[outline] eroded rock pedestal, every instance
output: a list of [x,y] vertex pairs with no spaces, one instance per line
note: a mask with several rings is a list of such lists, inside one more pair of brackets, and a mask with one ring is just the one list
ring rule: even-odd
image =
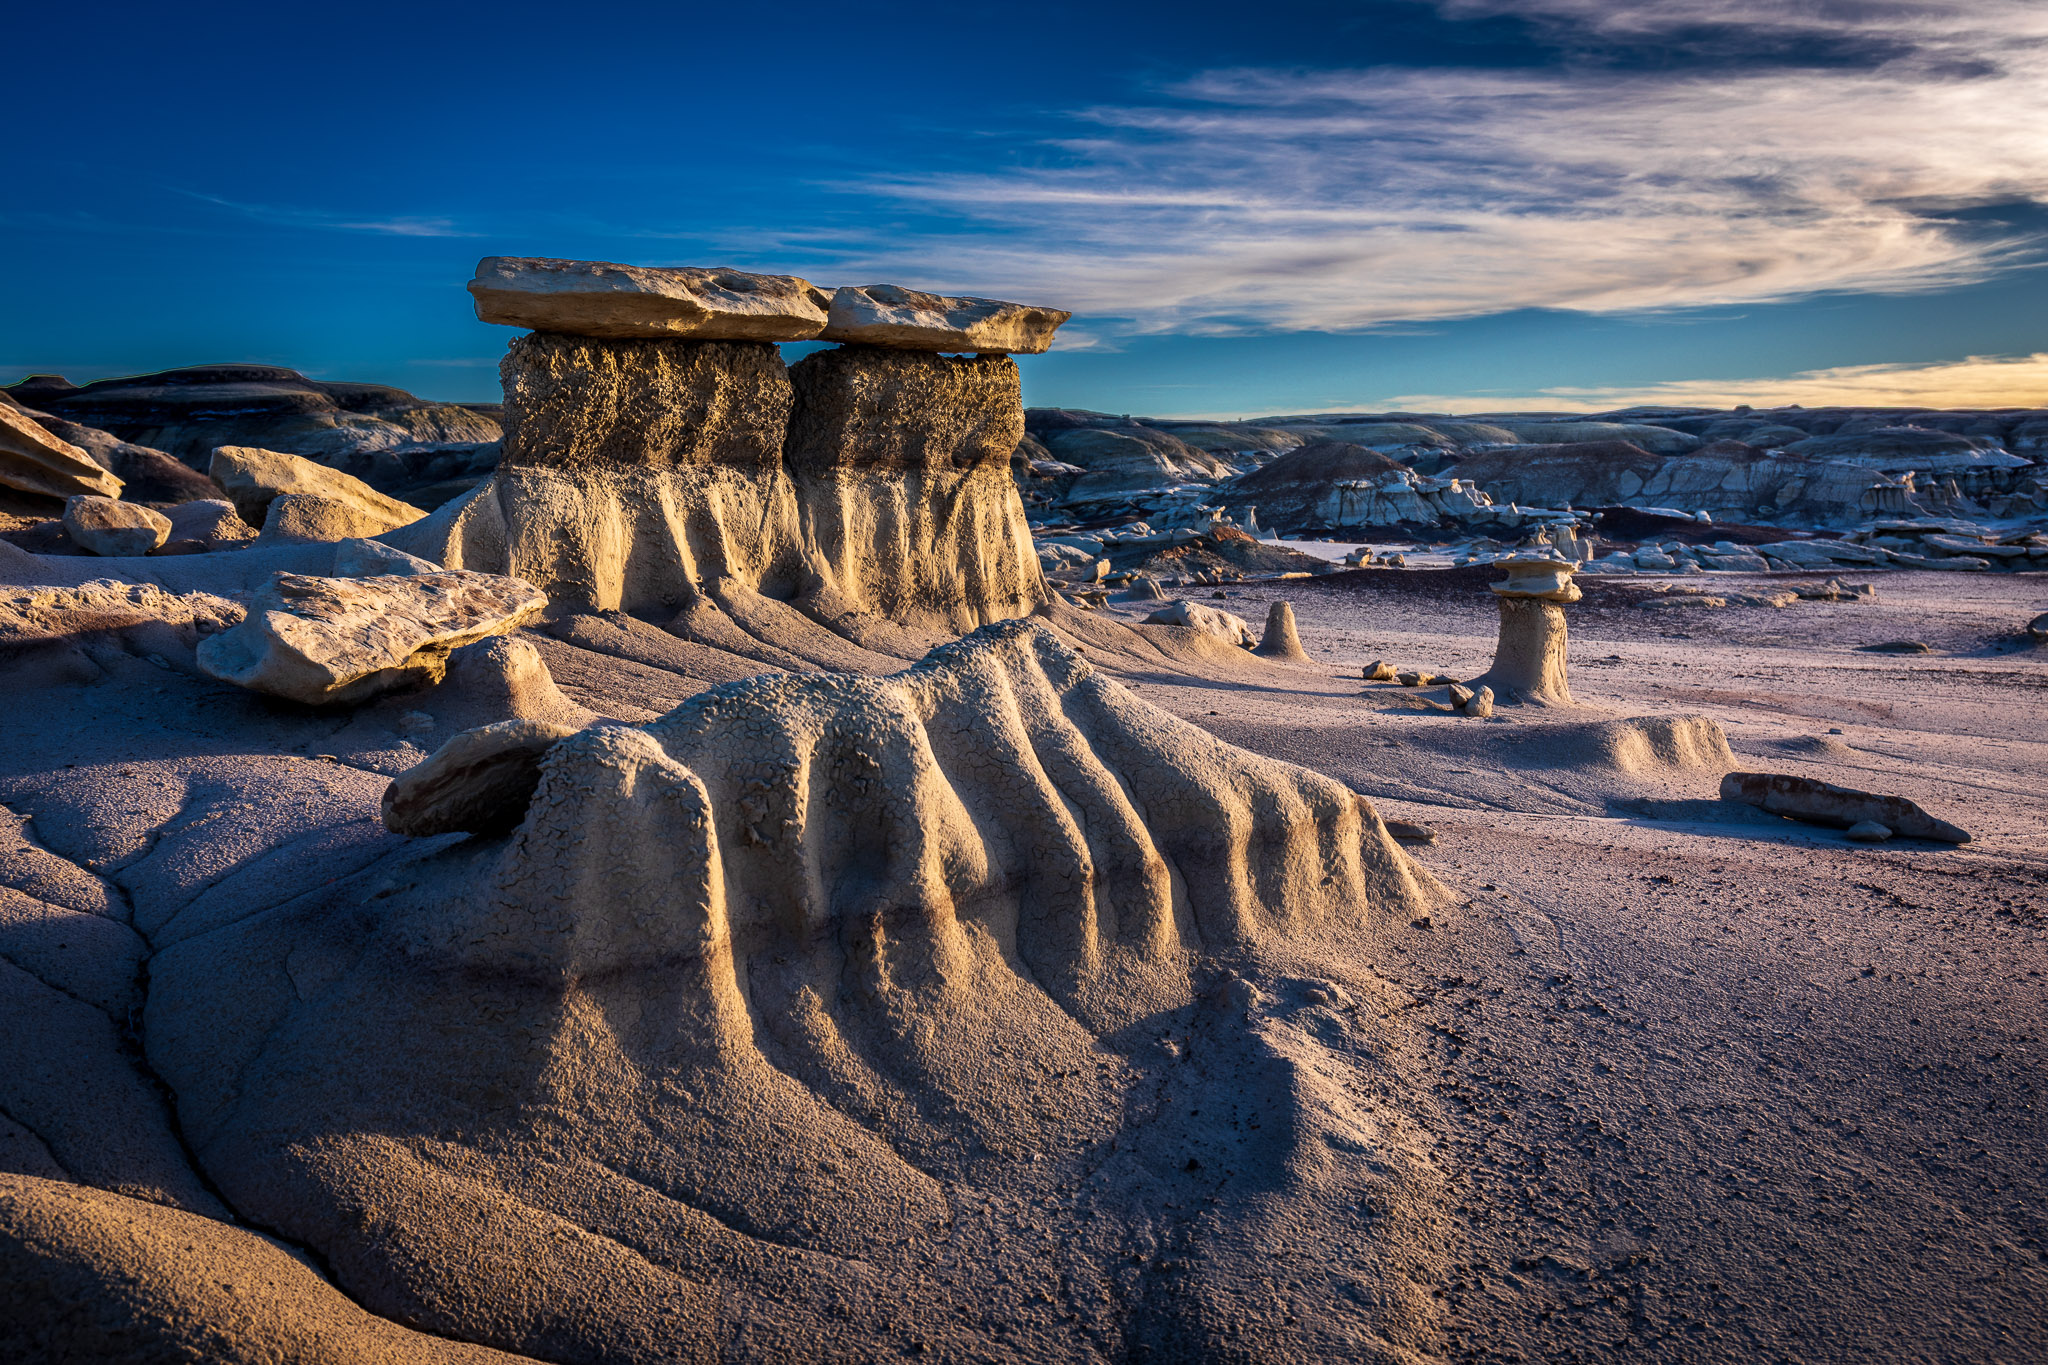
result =
[[1490,585],[1498,599],[1501,625],[1494,662],[1486,674],[1470,683],[1474,689],[1490,688],[1502,703],[1573,706],[1567,675],[1567,627],[1562,605],[1578,601],[1584,594],[1572,581],[1573,565],[1559,560],[1531,557],[1502,561],[1495,565],[1506,573],[1504,580]]
[[1022,434],[1021,392],[1014,362],[1005,356],[962,357],[867,346],[825,350],[786,369],[773,344],[747,341],[615,340],[538,333],[516,340],[502,367],[506,397],[504,459],[491,483],[394,541],[439,563],[523,577],[569,608],[681,614],[686,631],[709,610],[749,624],[789,609],[854,640],[914,655],[946,636],[1030,613],[1047,597],[1007,461]]

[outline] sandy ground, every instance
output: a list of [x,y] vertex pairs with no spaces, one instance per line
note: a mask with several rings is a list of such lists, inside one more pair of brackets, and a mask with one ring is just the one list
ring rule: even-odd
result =
[[[1586,580],[1587,600],[1571,609],[1576,709],[1456,718],[1410,690],[1361,682],[1359,665],[1380,659],[1471,677],[1487,666],[1496,626],[1484,568],[1428,574],[1373,570],[1201,596],[1261,624],[1270,600],[1290,601],[1315,662],[1202,683],[1179,671],[1122,675],[1140,694],[1240,745],[1328,772],[1439,839],[1416,854],[1452,892],[1444,904],[1362,949],[1384,989],[1356,992],[1368,1015],[1325,1061],[1401,1077],[1402,1114],[1431,1144],[1430,1248],[1413,1277],[1436,1302],[1423,1358],[1518,1360],[2034,1361],[2048,1358],[2048,1139],[2041,1112],[2048,891],[2048,649],[2028,649],[2020,627],[2048,605],[2048,575],[1878,574],[1875,603],[1645,607],[1646,582]],[[31,889],[89,864],[125,897],[134,927],[157,952],[262,911],[287,887],[348,882],[389,852],[375,811],[385,783],[446,736],[407,733],[403,700],[327,720],[135,657],[110,660],[101,685],[39,690],[27,722],[0,728],[0,800],[52,859],[23,844],[0,857]],[[958,1209],[992,1211],[988,1240],[960,1239],[918,1274],[994,1284],[978,1300],[991,1359],[1339,1359],[1312,1321],[1369,1247],[1331,1245],[1378,1216],[1361,1184],[1277,1212],[1259,1236],[1307,1241],[1232,1270],[1225,1302],[1248,1335],[1170,1349],[1168,1327],[1188,1317],[1164,1251],[1127,1254],[1060,1169],[1047,1164],[949,1188]],[[1740,765],[1905,795],[1974,832],[1975,843],[1852,845],[1834,833],[1731,810],[1715,799],[1720,767],[1649,760],[1630,746],[1628,717],[1686,715],[1718,721]],[[574,696],[633,696],[649,715],[693,689],[658,670],[549,643],[548,666]],[[1136,1058],[1190,1093],[1288,1112],[1289,1093],[1259,1093],[1198,1049],[1193,1069]],[[1022,1275],[1055,1247],[1074,1261],[1128,1261],[1099,1306]],[[1198,1208],[1167,1200],[1147,1209],[1160,1248],[1219,1235]],[[1258,980],[1280,1022],[1302,984],[1279,970]],[[1690,585],[1755,594],[1793,580],[1717,575]],[[1133,1140],[1168,1145],[1222,1133],[1163,1125]],[[1912,656],[1861,649],[1906,637],[1931,646]]]
[[[1440,838],[1419,856],[1457,894],[1453,907],[1412,928],[1380,970],[1411,993],[1422,1049],[1411,1068],[1436,1079],[1441,1158],[1466,1241],[1447,1295],[1446,1354],[1478,1359],[2031,1361],[2048,1358],[2048,1130],[2042,1113],[2048,969],[2048,650],[2028,650],[2018,628],[2048,605],[2048,576],[1879,574],[1877,603],[1717,609],[1626,606],[1644,587],[1587,582],[1587,601],[1571,609],[1577,713],[1513,712],[1488,723],[1411,710],[1415,693],[1358,682],[1358,663],[1381,659],[1472,677],[1490,659],[1494,609],[1474,582],[1431,592],[1420,575],[1369,574],[1236,590],[1221,605],[1260,623],[1269,600],[1291,601],[1315,659],[1292,690],[1138,683],[1142,694],[1240,744],[1340,775],[1394,817],[1429,824]],[[1590,758],[1569,731],[1594,717],[1702,713],[1723,725],[1739,765],[1909,796],[1973,831],[1975,843],[1853,845],[1837,834],[1770,818],[1734,819],[1714,798],[1717,772],[1628,773]],[[1714,591],[1759,591],[1786,580],[1712,575]],[[1859,648],[1905,638],[1933,652],[1893,656]]]

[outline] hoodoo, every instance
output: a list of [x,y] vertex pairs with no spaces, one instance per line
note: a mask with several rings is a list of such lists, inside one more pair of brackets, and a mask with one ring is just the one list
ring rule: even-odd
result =
[[1568,561],[1529,555],[1495,563],[1508,576],[1490,586],[1499,601],[1500,629],[1494,663],[1487,673],[1470,685],[1475,689],[1489,688],[1501,702],[1553,706],[1574,706],[1567,679],[1567,627],[1562,605],[1578,601],[1583,593],[1572,580],[1575,566]]

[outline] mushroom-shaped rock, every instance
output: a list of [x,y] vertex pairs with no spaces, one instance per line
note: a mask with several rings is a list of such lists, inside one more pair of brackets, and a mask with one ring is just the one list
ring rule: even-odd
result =
[[1067,311],[972,297],[943,296],[891,285],[845,286],[834,291],[823,339],[928,351],[1038,354],[1049,349],[1055,330],[1072,316]]
[[1310,657],[1301,644],[1292,607],[1287,602],[1274,602],[1270,606],[1263,636],[1255,653],[1265,657],[1306,662]]
[[0,402],[0,485],[20,491],[62,498],[83,494],[118,497],[123,481],[96,463],[84,450],[56,436],[15,406]]
[[[284,495],[302,495],[344,505],[351,525],[376,529],[350,529],[334,537],[372,535],[412,523],[427,515],[423,509],[390,497],[347,474],[296,455],[250,447],[221,446],[213,454],[208,473],[226,491],[238,514],[251,525],[270,529],[268,518],[274,502]],[[299,509],[308,526],[329,510],[308,503]],[[323,537],[295,534],[296,539]]]
[[164,544],[172,528],[171,521],[160,513],[138,504],[98,495],[82,494],[68,498],[61,522],[71,541],[99,556],[142,556]]
[[1195,629],[1232,644],[1252,650],[1258,643],[1249,626],[1242,618],[1228,612],[1187,601],[1175,601],[1144,618],[1144,624],[1160,624]]
[[1970,842],[1971,836],[1958,826],[1930,815],[1908,798],[1876,794],[1785,774],[1730,772],[1723,777],[1720,788],[1721,800],[1747,804],[1784,817],[1850,831],[1865,823],[1881,825],[1897,836],[1960,843]]
[[545,595],[518,579],[457,570],[432,574],[351,579],[314,577],[279,571],[255,597],[244,623],[200,644],[198,665],[211,676],[251,689],[310,704],[354,702],[405,685],[440,681],[450,649],[517,628],[545,607]]
[[450,739],[421,764],[393,779],[382,799],[383,823],[394,833],[421,836],[460,832],[491,834],[508,832],[519,824],[541,779],[541,760],[557,741],[576,732],[570,726],[517,718],[465,731]]
[[652,268],[613,263],[537,258],[486,257],[469,286],[480,321],[542,331],[608,339],[665,338],[783,342],[816,338],[827,324],[828,294],[799,277],[751,273],[727,268],[681,267]]
[[1493,666],[1471,685],[1488,687],[1498,701],[1557,706],[1575,705],[1567,681],[1567,627],[1561,604],[1578,601],[1583,593],[1572,580],[1574,565],[1560,559],[1530,555],[1497,562],[1507,577],[1489,586],[1499,599],[1500,631]]

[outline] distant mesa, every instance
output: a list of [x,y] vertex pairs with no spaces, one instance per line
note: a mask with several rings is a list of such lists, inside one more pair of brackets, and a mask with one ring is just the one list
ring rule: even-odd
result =
[[973,297],[939,295],[882,283],[825,290],[799,277],[703,267],[650,267],[544,258],[489,257],[480,262],[470,288],[480,321],[608,340],[665,338],[670,339],[789,342],[815,339],[922,351],[1037,354],[1049,348],[1055,330],[1072,315],[1065,311]]

